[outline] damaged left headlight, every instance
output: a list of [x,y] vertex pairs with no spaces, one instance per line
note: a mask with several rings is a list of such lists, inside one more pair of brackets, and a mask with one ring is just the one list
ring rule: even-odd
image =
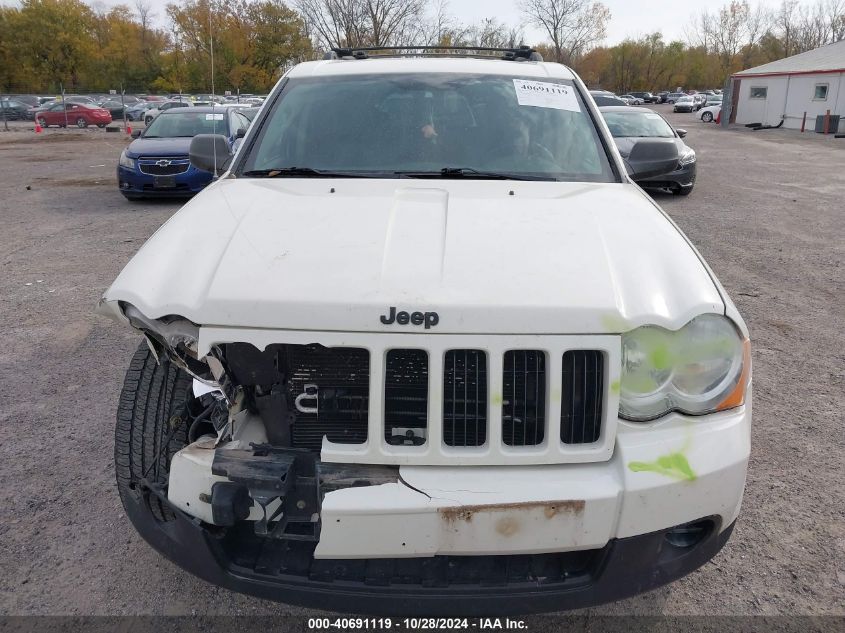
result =
[[747,339],[743,339],[732,322],[722,315],[706,314],[695,318],[679,330],[672,331],[656,326],[644,326],[622,335],[622,371],[620,395],[620,417],[638,421],[652,420],[675,410],[696,416],[742,405],[750,372],[750,346]]

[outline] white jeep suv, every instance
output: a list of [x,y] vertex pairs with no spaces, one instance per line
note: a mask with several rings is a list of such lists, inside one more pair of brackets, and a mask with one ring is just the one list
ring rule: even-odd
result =
[[643,139],[624,162],[584,85],[572,71],[520,47],[489,58],[378,55],[372,50],[336,50],[327,60],[299,64],[282,77],[233,158],[223,137],[199,136],[192,141],[191,161],[221,175],[150,238],[105,293],[98,309],[144,334],[129,368],[118,407],[115,456],[119,493],[132,523],[151,545],[189,571],[228,588],[291,603],[360,613],[482,615],[560,610],[618,599],[665,584],[703,565],[727,542],[740,509],[750,448],[751,398],[748,329],[704,260],[669,217],[633,181],[677,166],[676,146]]

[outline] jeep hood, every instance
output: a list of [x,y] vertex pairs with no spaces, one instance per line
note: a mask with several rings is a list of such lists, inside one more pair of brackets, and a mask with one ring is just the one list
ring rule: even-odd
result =
[[[204,190],[155,233],[127,265],[104,295],[106,303],[129,302],[150,319],[177,314],[201,325],[316,330],[430,333],[618,333],[648,322],[676,329],[699,313],[725,311],[719,291],[700,258],[681,233],[640,189],[629,184],[387,179],[224,179]],[[439,313],[437,327],[380,322],[391,309]]]

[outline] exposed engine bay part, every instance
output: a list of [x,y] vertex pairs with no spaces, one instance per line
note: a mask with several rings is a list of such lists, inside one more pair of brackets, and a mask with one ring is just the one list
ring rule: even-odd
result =
[[[189,514],[213,525],[230,526],[242,520],[253,521],[256,535],[274,539],[319,541],[321,508],[326,494],[347,488],[378,486],[387,483],[397,483],[399,479],[399,466],[354,466],[320,462],[317,455],[307,450],[287,449],[241,439],[215,447],[214,437],[206,437],[187,446],[175,455],[171,464],[168,497],[173,504]],[[243,427],[256,427],[254,418]]]
[[[369,353],[365,349],[344,347],[329,348],[318,344],[304,345],[273,344],[262,351],[248,343],[230,343],[212,347],[207,356],[197,356],[198,325],[177,315],[153,319],[147,317],[131,304],[119,303],[119,315],[112,301],[100,304],[100,311],[118,319],[121,314],[136,329],[144,335],[151,351],[159,362],[165,356],[205,388],[195,391],[223,399],[229,410],[227,424],[220,425],[220,415],[213,416],[212,425],[220,443],[233,439],[243,411],[260,418],[264,425],[267,443],[273,447],[305,449],[316,453],[320,451],[324,437],[337,444],[362,444],[367,441],[369,398]],[[423,441],[424,431],[403,429],[402,441],[417,444]],[[201,435],[196,428],[188,434],[193,442]]]

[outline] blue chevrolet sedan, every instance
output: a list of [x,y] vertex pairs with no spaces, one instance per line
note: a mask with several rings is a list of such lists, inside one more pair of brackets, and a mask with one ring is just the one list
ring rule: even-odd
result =
[[227,137],[231,148],[236,139],[244,135],[250,124],[249,119],[234,108],[218,107],[193,107],[175,109],[163,112],[142,132],[132,134],[137,138],[121,153],[117,169],[117,179],[120,192],[129,200],[151,197],[188,197],[197,193],[213,180],[213,173],[196,169],[190,164],[188,156],[191,139],[198,134],[221,134]]

